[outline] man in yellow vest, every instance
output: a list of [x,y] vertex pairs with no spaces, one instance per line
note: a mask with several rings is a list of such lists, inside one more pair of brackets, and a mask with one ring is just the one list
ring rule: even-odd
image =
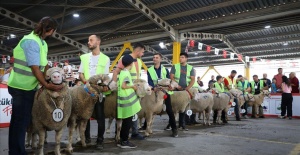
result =
[[[109,57],[104,54],[100,51],[100,46],[101,40],[99,36],[95,35],[90,35],[92,36],[89,36],[88,44],[88,48],[92,51],[91,53],[87,53],[80,56],[81,62],[79,69],[79,76],[81,80],[84,84],[86,84],[88,79],[92,76],[96,75],[97,74],[109,74],[109,71],[110,61]],[[104,104],[105,98],[104,97],[100,103],[99,99],[95,105],[94,111],[96,115],[96,119],[98,124],[98,134],[96,144],[96,149],[103,149],[103,143],[104,137],[103,137],[105,130],[105,121],[104,108]],[[85,135],[86,139],[86,143],[90,143],[91,142],[90,131],[90,121],[88,121],[86,128]],[[108,87],[105,87],[103,92],[108,91]],[[76,144],[81,144],[81,141]]]
[[[156,53],[155,55],[154,53],[153,59],[154,65],[149,68],[147,73],[148,79],[148,83],[152,88],[154,91],[158,91],[156,87],[155,87],[157,84],[159,79],[161,79],[170,78],[169,71],[162,65],[161,64],[162,56],[160,53]],[[172,94],[171,92],[167,92],[167,98],[165,99],[166,111],[169,117],[169,123],[172,129],[172,137],[178,137],[178,133],[176,125],[175,117],[172,109],[171,100],[170,94]],[[148,124],[144,124],[144,128],[146,129],[146,125]],[[169,88],[170,91],[174,89],[173,88]],[[166,130],[169,130],[169,128],[166,128]]]
[[[232,70],[230,75],[226,77],[225,77],[224,81],[225,89],[224,88],[225,92],[229,92],[230,89],[235,89],[237,87],[236,83],[237,85],[237,80],[233,77],[235,77],[237,73],[236,70]],[[236,96],[234,99],[234,101],[236,104],[234,108],[234,112],[236,116],[236,120],[239,121],[241,121],[240,117],[239,106],[238,101]]]
[[[142,62],[141,57],[144,55],[145,47],[144,45],[140,43],[136,43],[133,48],[133,50],[131,54],[129,54],[133,57],[134,61],[132,67],[129,71],[131,75],[132,80],[140,79],[141,78],[141,74]],[[140,135],[138,131],[138,125],[137,120],[132,122],[132,133],[131,138],[134,139],[140,140],[144,140],[144,136]],[[122,69],[124,69],[124,65],[122,63],[122,58],[120,58],[120,59],[115,70],[113,72],[113,79],[116,83],[119,74]]]
[[[173,65],[171,69],[170,75],[170,79],[176,81],[179,85],[180,86],[176,89],[180,91],[185,90],[187,91],[194,86],[195,80],[195,71],[192,65],[187,64],[188,56],[188,54],[186,53],[181,53],[180,56],[180,63]],[[184,130],[189,130],[185,128],[185,113],[180,113],[179,116],[179,129]],[[194,113],[191,117],[191,121],[195,121],[195,115]]]
[[51,83],[47,83],[44,76],[46,71],[48,68],[48,63],[47,59],[48,47],[45,41],[46,38],[51,36],[58,26],[56,20],[50,17],[43,17],[39,22],[31,33],[23,37],[13,51],[14,59],[14,67],[12,71],[8,80],[8,90],[12,97],[13,101],[12,108],[12,112],[9,130],[9,155],[26,155],[25,146],[25,136],[26,130],[28,126],[31,122],[31,114],[35,93],[39,82],[44,88],[51,90],[56,91],[62,90],[62,85],[55,85]]
[[[246,80],[241,74],[240,76],[239,74],[238,79],[240,79],[237,83],[237,88],[243,92],[243,94],[249,94],[247,93],[251,92],[250,84],[248,80]],[[243,118],[247,119],[248,118],[247,113],[248,115],[247,110],[248,106],[247,105],[247,100],[242,107],[242,109],[245,109],[245,113],[242,114]]]
[[[259,80],[257,75],[253,75],[253,80],[254,81],[250,82],[251,89],[251,93],[254,95],[258,95],[263,90],[268,90],[268,86],[263,80]],[[260,104],[259,109],[259,118],[265,118],[263,112],[263,108]],[[252,107],[252,116],[250,117],[255,118],[256,118],[256,108],[255,110],[253,105]]]

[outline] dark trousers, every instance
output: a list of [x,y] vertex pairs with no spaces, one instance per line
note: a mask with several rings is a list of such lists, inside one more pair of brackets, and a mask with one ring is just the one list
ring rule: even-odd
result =
[[[215,122],[217,117],[218,111],[219,110],[214,110],[213,117],[213,121]],[[223,110],[222,109],[221,118],[222,121],[225,120],[225,111]]]
[[28,91],[18,89],[10,87],[8,87],[8,90],[13,99],[12,108],[12,112],[9,130],[9,155],[25,155],[27,154],[25,150],[25,138],[26,130],[29,125],[31,122],[32,115],[31,115],[34,98],[35,92],[34,90]]
[[287,110],[287,117],[292,117],[292,106],[293,98],[291,93],[282,93],[281,108],[281,116],[285,116]]
[[234,112],[236,116],[236,119],[239,119],[240,118],[239,105],[237,98],[234,98],[234,101],[236,104],[234,108]]
[[[101,103],[100,103],[98,99],[97,102],[95,105],[94,112],[95,116],[94,116],[97,121],[98,127],[97,131],[98,129],[97,141],[98,143],[102,143],[104,139],[105,126],[105,122],[104,107],[105,98],[104,97]],[[90,121],[89,119],[87,125],[86,129],[85,134],[86,139],[90,139],[91,138],[90,133]]]
[[245,109],[245,113],[241,114],[244,116],[248,114],[247,110],[248,108],[248,102],[246,101],[242,107],[242,109]]
[[133,117],[132,116],[125,119],[122,119],[122,126],[120,134],[121,141],[127,141],[129,136],[129,132],[132,125],[132,119]]
[[185,124],[186,126],[185,121],[185,112],[181,113],[179,113],[179,127],[181,127],[185,128]]

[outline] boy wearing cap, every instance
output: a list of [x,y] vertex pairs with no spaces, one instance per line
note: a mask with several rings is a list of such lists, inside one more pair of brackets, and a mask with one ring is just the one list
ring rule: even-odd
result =
[[139,112],[141,108],[139,100],[135,92],[137,89],[137,87],[133,85],[133,83],[131,75],[129,71],[132,67],[133,61],[134,61],[132,56],[130,55],[126,55],[122,58],[122,62],[124,66],[124,69],[120,72],[119,76],[118,85],[118,89],[117,110],[117,119],[122,119],[122,126],[120,134],[121,141],[116,145],[121,148],[136,148],[137,146],[128,141],[129,132],[130,128],[132,125],[132,116]]

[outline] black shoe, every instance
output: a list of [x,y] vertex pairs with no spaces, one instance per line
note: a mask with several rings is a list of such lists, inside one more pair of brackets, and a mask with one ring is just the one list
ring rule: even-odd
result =
[[236,121],[241,121],[241,119],[240,118],[236,118]]
[[289,117],[289,120],[292,120],[292,117]]
[[229,122],[225,119],[223,119],[222,121],[223,123],[227,123]]
[[123,141],[118,144],[116,145],[119,147],[125,149],[136,148],[137,146],[132,143],[128,141]]
[[131,139],[138,140],[144,140],[146,138],[140,134],[135,134],[131,136]]
[[265,118],[265,116],[263,115],[261,116],[258,117],[260,118]]
[[171,130],[171,127],[169,123],[166,127],[166,128],[163,129],[165,130]]
[[216,120],[213,120],[213,123],[216,124]]
[[103,148],[103,142],[96,142],[95,148],[98,150],[103,150],[104,146]]
[[146,127],[142,126],[142,127],[137,130],[146,130]]
[[174,130],[172,130],[172,135],[171,136],[176,138],[177,136],[178,138],[178,130],[176,129]]

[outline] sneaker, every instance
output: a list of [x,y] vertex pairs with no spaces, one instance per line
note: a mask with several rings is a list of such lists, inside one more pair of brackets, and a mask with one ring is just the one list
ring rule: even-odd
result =
[[135,134],[131,136],[131,139],[138,140],[144,140],[146,138],[140,134]]
[[244,119],[248,119],[249,117],[246,115],[243,116]]
[[292,117],[289,117],[289,120],[292,120]]
[[141,133],[145,131],[147,129],[144,127],[142,127],[137,130]]
[[176,138],[177,136],[178,138],[178,130],[176,129],[172,131],[172,135],[171,136]]
[[137,146],[132,143],[128,141],[123,141],[120,143],[116,145],[119,147],[125,149],[136,148]]
[[227,123],[229,122],[225,119],[223,119],[222,121],[223,123]]
[[263,115],[261,116],[258,117],[260,118],[265,118],[265,116]]
[[256,116],[252,115],[251,114],[251,118],[256,118]]
[[103,150],[104,146],[103,148],[103,143],[101,142],[96,142],[95,148],[98,150]]
[[188,129],[184,127],[179,127],[178,129],[182,131],[188,131]]
[[240,118],[236,118],[236,121],[241,121],[241,119]]
[[163,129],[166,130],[168,131],[172,129],[170,125],[168,124],[166,128]]
[[277,116],[281,119],[285,119],[285,116],[278,115],[280,116]]

